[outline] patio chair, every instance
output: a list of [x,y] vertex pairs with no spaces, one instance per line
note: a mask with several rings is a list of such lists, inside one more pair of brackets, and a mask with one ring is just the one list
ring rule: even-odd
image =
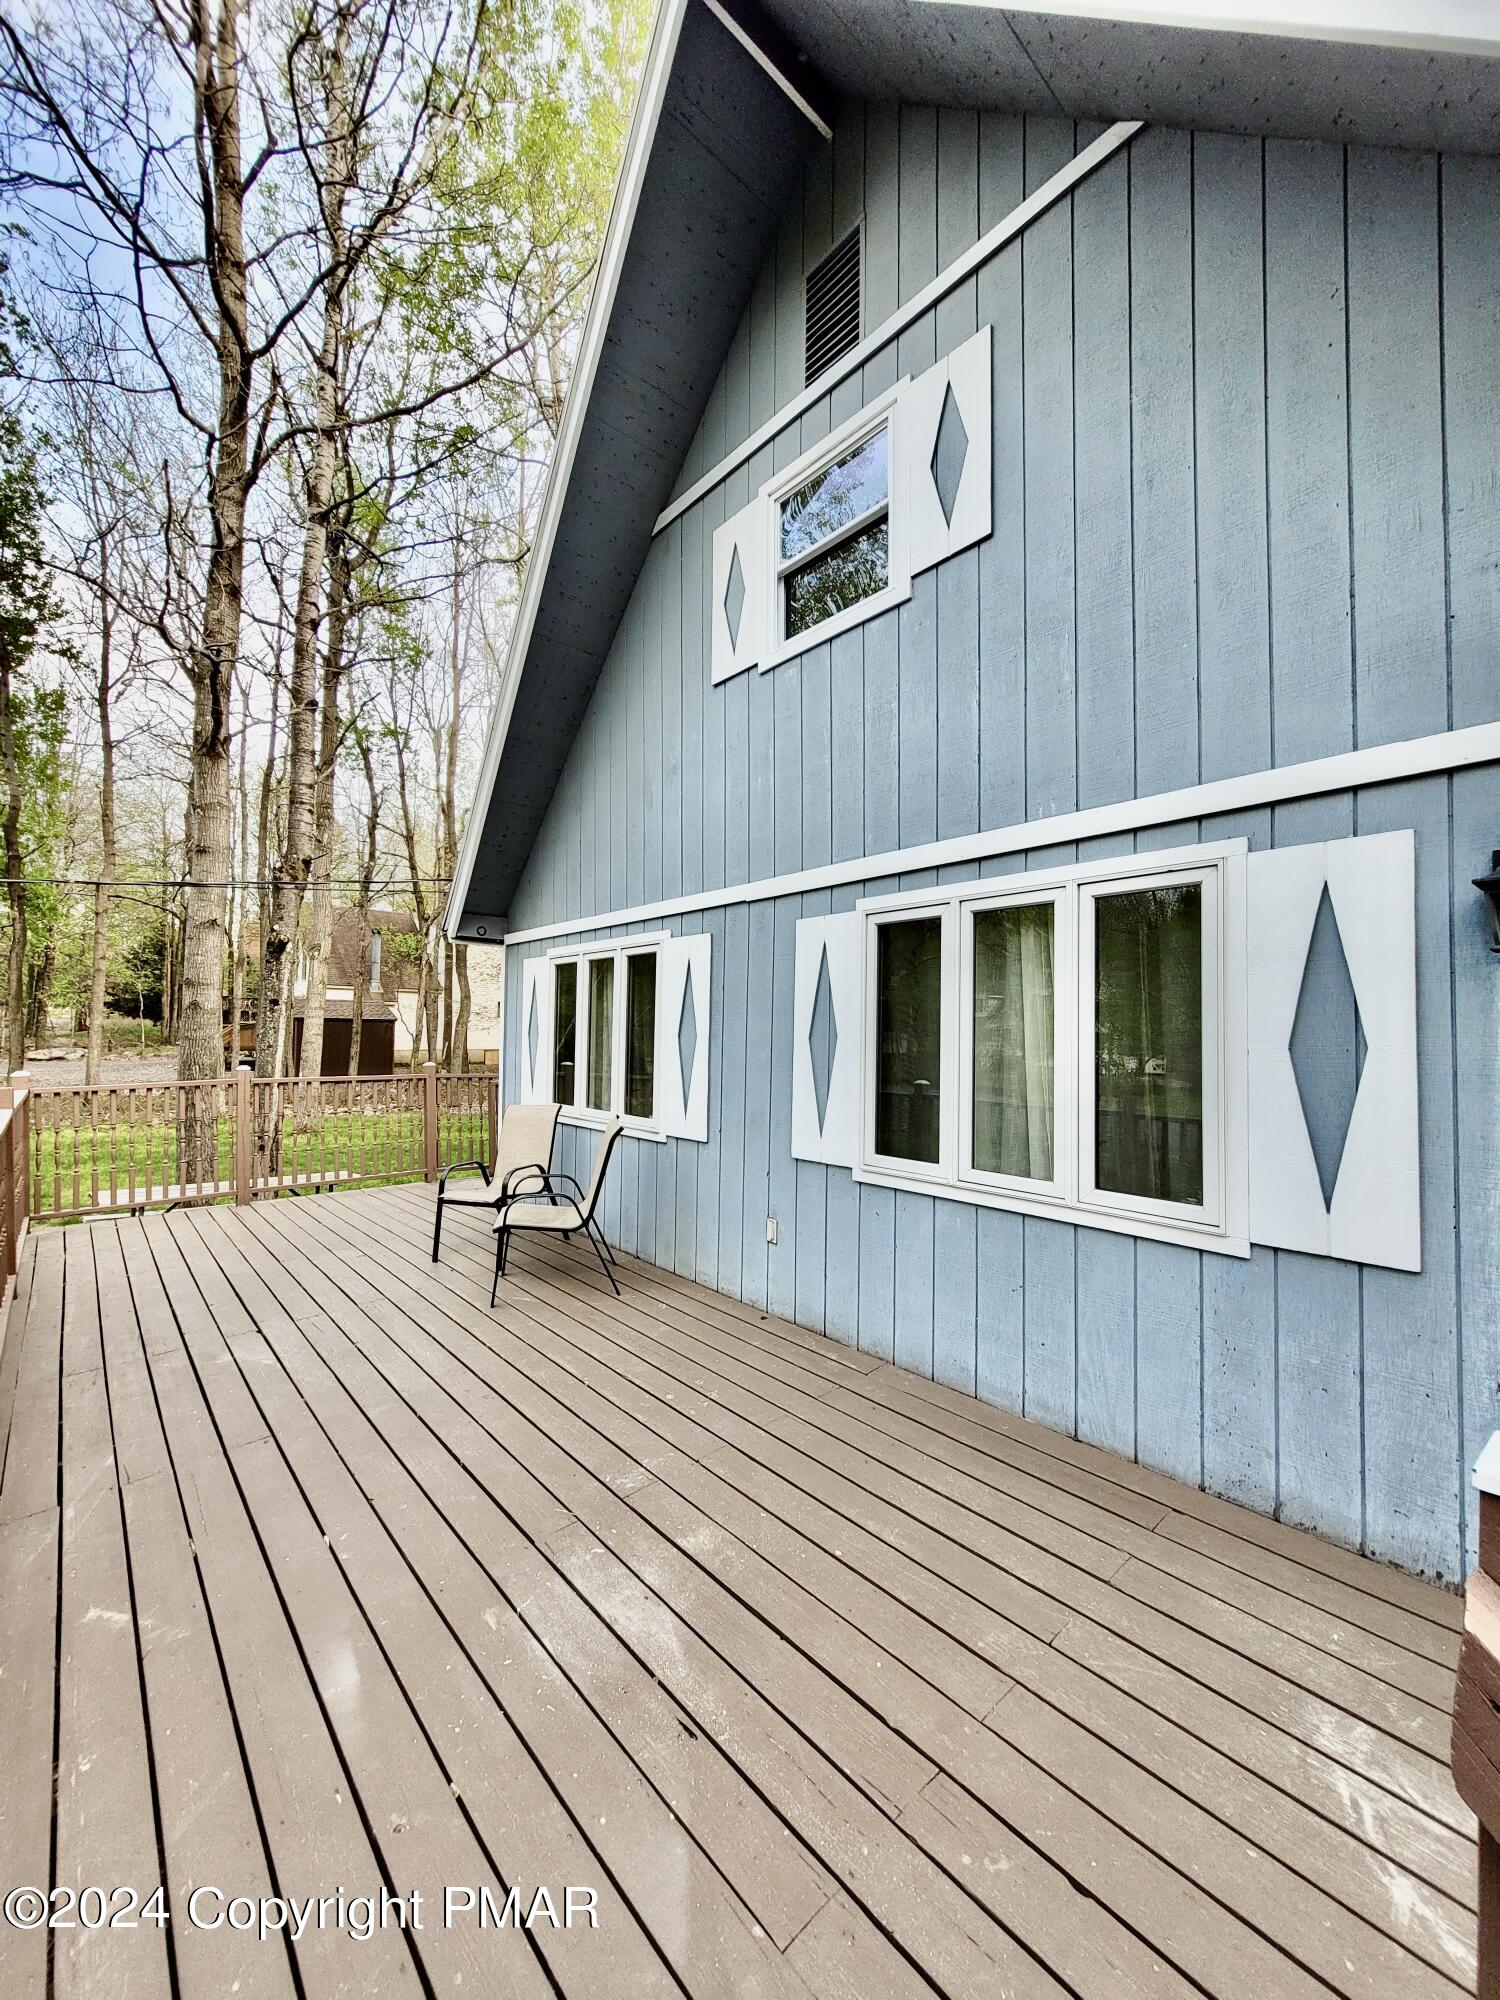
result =
[[[499,1208],[493,1227],[496,1233],[496,1258],[490,1305],[494,1307],[500,1276],[504,1274],[511,1234],[523,1232],[559,1234],[566,1240],[575,1232],[582,1232],[590,1243],[617,1297],[621,1292],[610,1265],[616,1260],[596,1219],[596,1207],[610,1161],[624,1127],[622,1119],[616,1118],[603,1131],[587,1192],[571,1175],[541,1171],[539,1183],[532,1188],[518,1187]],[[559,1193],[560,1185],[572,1189],[572,1197]]]
[[[439,1179],[431,1261],[438,1261],[445,1205],[498,1209],[510,1195],[512,1182],[524,1171],[547,1175],[561,1106],[556,1103],[511,1105],[504,1114],[497,1139],[493,1168],[479,1159],[456,1163],[445,1169]],[[477,1169],[483,1179],[484,1192],[465,1195],[448,1192],[449,1176]]]

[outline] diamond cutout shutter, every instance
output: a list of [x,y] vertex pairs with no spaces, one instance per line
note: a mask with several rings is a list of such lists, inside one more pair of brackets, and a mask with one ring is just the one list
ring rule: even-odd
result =
[[552,1020],[554,991],[552,962],[544,953],[525,959],[521,967],[520,1045],[519,1052],[520,1103],[541,1103],[550,1101],[552,1076]]
[[703,934],[668,939],[657,947],[657,998],[655,1068],[655,1123],[665,1136],[703,1142],[708,1137],[711,936]]
[[796,927],[794,974],[794,1043],[792,1069],[792,1153],[797,1158],[853,1168],[858,1156],[862,918],[857,912],[799,920]]
[[901,395],[896,425],[897,450],[905,496],[906,533],[911,572],[915,574],[987,536],[993,527],[991,330],[988,325],[906,386]]
[[1414,836],[1401,831],[1251,854],[1247,866],[1249,1234],[1253,1242],[1394,1269],[1421,1269]]
[[767,614],[768,506],[757,498],[714,531],[712,546],[710,619],[711,626],[710,663],[714,685],[756,665],[762,657]]

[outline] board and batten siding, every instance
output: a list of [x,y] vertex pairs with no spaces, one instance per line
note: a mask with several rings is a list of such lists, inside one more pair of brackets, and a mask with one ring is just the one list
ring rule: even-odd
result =
[[[509,913],[518,930],[1500,718],[1500,229],[1500,162],[1149,129],[657,535]],[[791,1158],[789,1069],[795,920],[934,878],[910,875],[673,920],[713,936],[709,1142],[627,1143],[605,1200],[606,1228],[627,1248],[949,1383],[1416,1570],[1454,1579],[1472,1559],[1476,1531],[1465,1472],[1500,1413],[1500,983],[1469,883],[1500,839],[1500,772],[1486,767],[993,862],[966,875],[1240,835],[1259,848],[1412,826],[1417,844],[1424,1269],[1418,1277],[1259,1248],[1245,1261],[854,1183],[848,1172]],[[900,376],[927,366],[983,324],[993,325],[995,526],[989,539],[915,578],[910,602],[776,669],[710,685],[706,639],[711,533],[773,474]],[[684,491],[801,389],[803,272],[853,220],[865,218],[865,327],[872,327],[1072,157],[1098,127],[919,106],[852,106],[810,172],[732,345],[679,484]],[[594,1135],[565,1131],[563,1164],[581,1176]],[[508,950],[511,1021],[524,955]]]

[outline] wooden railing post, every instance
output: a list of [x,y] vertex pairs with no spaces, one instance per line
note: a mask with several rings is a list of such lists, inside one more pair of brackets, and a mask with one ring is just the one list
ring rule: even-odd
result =
[[240,1063],[234,1072],[234,1196],[236,1205],[244,1205],[252,1201],[254,1189],[255,1136],[253,1126],[253,1071],[247,1063]]
[[493,1166],[497,1156],[500,1125],[500,1078],[498,1070],[487,1081],[487,1105],[488,1117],[487,1150],[489,1163]]
[[11,1148],[7,1256],[8,1275],[14,1276],[18,1268],[19,1253],[29,1215],[30,1181],[30,1073],[23,1069],[11,1074],[9,1101],[12,1107],[12,1123],[6,1139]]
[[423,1098],[423,1158],[425,1179],[431,1183],[439,1179],[439,1112],[436,1062],[429,1061],[422,1064]]
[[1500,2000],[1500,1433],[1494,1434],[1481,1454],[1475,1469],[1474,1483],[1479,1495],[1479,1560],[1466,1585],[1464,1630],[1453,1710],[1451,1760],[1456,1788],[1478,1818],[1478,1947],[1477,2000]]

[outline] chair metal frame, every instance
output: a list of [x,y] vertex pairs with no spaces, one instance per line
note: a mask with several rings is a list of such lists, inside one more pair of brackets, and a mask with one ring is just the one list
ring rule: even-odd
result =
[[[502,1178],[499,1193],[491,1193],[493,1175],[490,1165],[478,1159],[454,1163],[445,1168],[439,1176],[432,1248],[432,1262],[438,1262],[445,1205],[501,1209],[512,1197],[511,1184],[521,1175],[550,1169],[550,1152],[555,1144],[558,1118],[554,1115],[548,1146],[548,1160],[540,1163],[528,1162],[510,1168]],[[465,1197],[447,1193],[449,1176],[476,1169],[481,1176],[486,1192],[483,1197]],[[503,1123],[496,1135],[497,1159],[503,1135]],[[561,1106],[553,1108],[559,1114]]]
[[[506,1214],[518,1201],[545,1197],[554,1205],[560,1205],[559,1186],[563,1184],[575,1191],[575,1204],[580,1220],[576,1228],[546,1232],[561,1235],[565,1242],[581,1231],[588,1240],[616,1296],[623,1296],[611,1266],[618,1262],[596,1218],[597,1203],[612,1155],[625,1129],[618,1119],[606,1132],[587,1193],[573,1175],[533,1167],[517,1169],[508,1179],[529,1173],[539,1175],[540,1186],[513,1191],[500,1206],[495,1224],[496,1250],[490,1305],[495,1305],[500,1277],[505,1274],[512,1226],[506,1222]],[[523,1224],[519,1233],[527,1233]]]

